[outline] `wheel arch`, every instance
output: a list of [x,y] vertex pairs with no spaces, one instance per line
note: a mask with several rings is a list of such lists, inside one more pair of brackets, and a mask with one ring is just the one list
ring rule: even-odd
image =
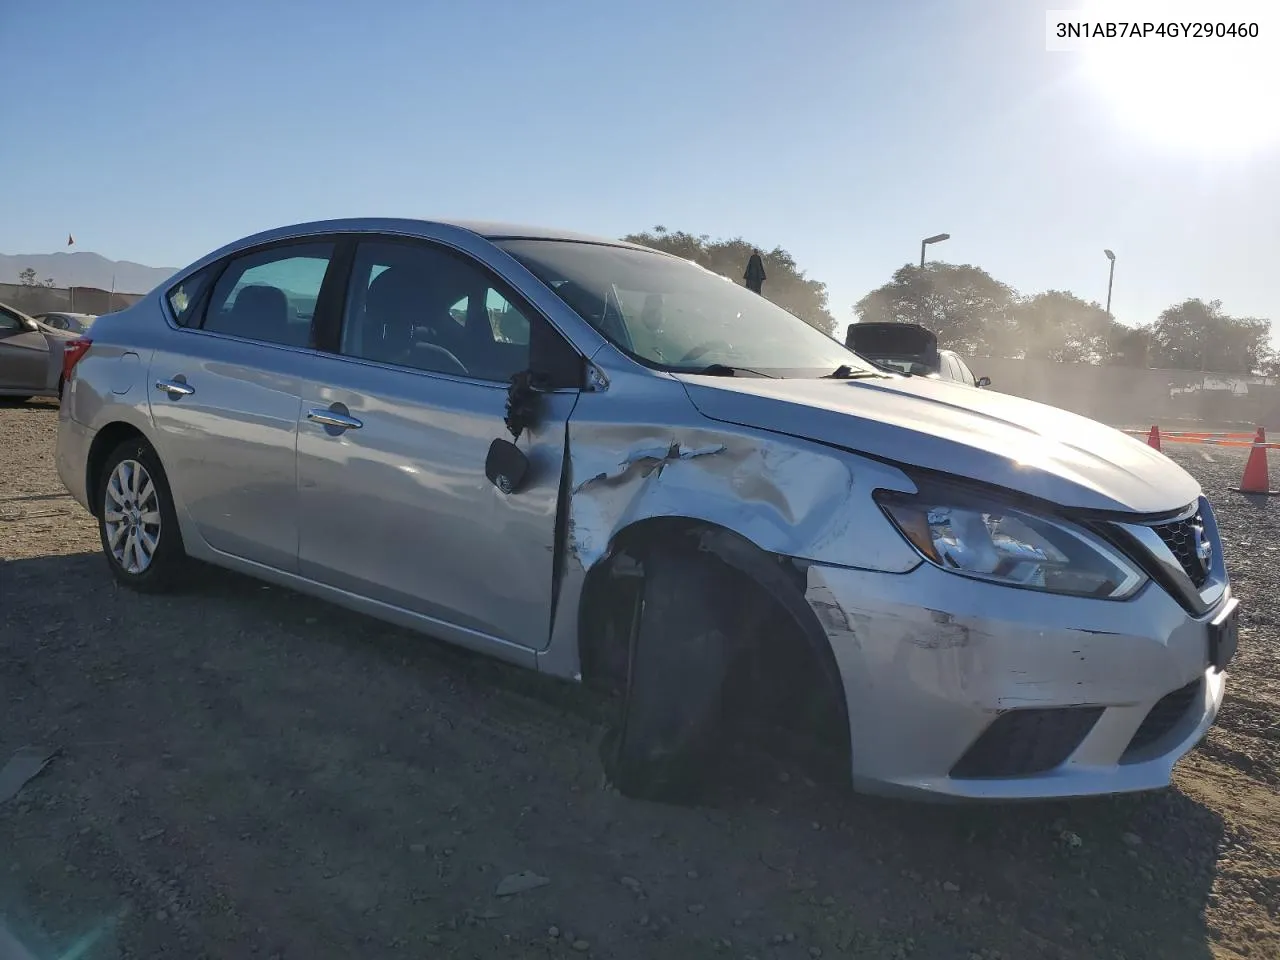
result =
[[135,437],[150,444],[144,433],[134,425],[125,421],[112,421],[97,431],[90,445],[85,468],[85,488],[91,514],[100,519],[101,505],[98,501],[98,493],[102,472],[109,454],[122,443]]
[[706,561],[728,567],[758,604],[764,598],[781,620],[769,618],[760,623],[786,622],[788,628],[780,636],[759,628],[743,638],[744,647],[754,651],[775,644],[775,653],[787,650],[789,644],[800,643],[812,668],[807,675],[834,711],[835,730],[823,732],[825,736],[834,736],[841,765],[840,778],[849,783],[851,768],[849,710],[843,681],[827,634],[805,596],[807,584],[807,562],[767,551],[736,531],[711,521],[690,516],[650,516],[631,523],[616,533],[600,560],[587,571],[578,611],[578,650],[584,681],[606,686],[625,686],[631,639],[629,631],[621,632],[609,621],[630,608],[627,599],[643,588],[645,560],[665,549],[689,549],[705,557]]

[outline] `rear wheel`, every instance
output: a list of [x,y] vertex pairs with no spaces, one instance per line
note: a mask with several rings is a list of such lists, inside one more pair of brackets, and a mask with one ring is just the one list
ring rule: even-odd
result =
[[96,498],[99,516],[100,537],[106,558],[116,581],[141,592],[163,592],[178,585],[188,564],[167,479],[155,451],[144,439],[136,437],[118,445],[107,458],[101,471]]

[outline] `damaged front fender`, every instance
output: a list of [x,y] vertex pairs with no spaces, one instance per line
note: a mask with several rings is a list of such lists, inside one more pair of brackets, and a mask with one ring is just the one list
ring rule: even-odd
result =
[[810,562],[895,573],[907,572],[922,562],[872,500],[871,491],[880,488],[910,492],[915,489],[905,475],[890,465],[803,440],[709,421],[695,413],[681,391],[668,402],[654,404],[642,421],[619,423],[610,414],[618,409],[617,398],[609,393],[584,393],[569,424],[562,504],[562,536],[558,566],[558,603],[551,644],[539,657],[542,669],[565,676],[578,676],[578,613],[588,572],[609,558],[620,535],[638,523],[655,518],[684,518],[732,531],[766,553]]
[[733,530],[767,552],[811,561],[890,572],[906,572],[921,562],[869,496],[876,487],[911,491],[911,485],[900,472],[888,466],[799,441],[716,429],[684,429],[570,425],[569,462],[572,475],[566,549],[569,560],[588,570],[608,553],[611,542],[628,526],[649,517],[681,517],[700,520]]

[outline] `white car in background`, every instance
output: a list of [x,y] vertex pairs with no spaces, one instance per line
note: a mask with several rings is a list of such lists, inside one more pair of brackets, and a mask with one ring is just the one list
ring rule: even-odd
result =
[[991,379],[985,376],[977,377],[955,351],[938,348],[936,335],[924,327],[916,324],[892,322],[852,323],[847,330],[846,345],[860,355],[880,365],[908,375],[930,377],[980,388],[990,387]]
[[33,319],[46,326],[77,335],[84,334],[89,330],[97,316],[92,314],[69,312],[48,312],[34,315]]

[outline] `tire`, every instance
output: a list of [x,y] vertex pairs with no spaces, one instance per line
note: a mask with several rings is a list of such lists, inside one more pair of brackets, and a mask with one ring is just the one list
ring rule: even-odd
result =
[[[95,497],[100,537],[105,557],[113,575],[120,584],[140,592],[157,593],[173,590],[180,585],[189,566],[167,477],[154,449],[140,436],[121,443],[107,457],[96,486]],[[136,476],[138,485],[135,492],[132,482]],[[137,543],[137,550],[128,545]]]
[[727,568],[689,550],[663,550],[647,558],[636,627],[631,638],[624,713],[621,725],[608,733],[600,748],[607,778],[621,793],[632,798],[680,803],[694,802],[704,794],[719,760],[725,689],[733,655],[732,580]]

